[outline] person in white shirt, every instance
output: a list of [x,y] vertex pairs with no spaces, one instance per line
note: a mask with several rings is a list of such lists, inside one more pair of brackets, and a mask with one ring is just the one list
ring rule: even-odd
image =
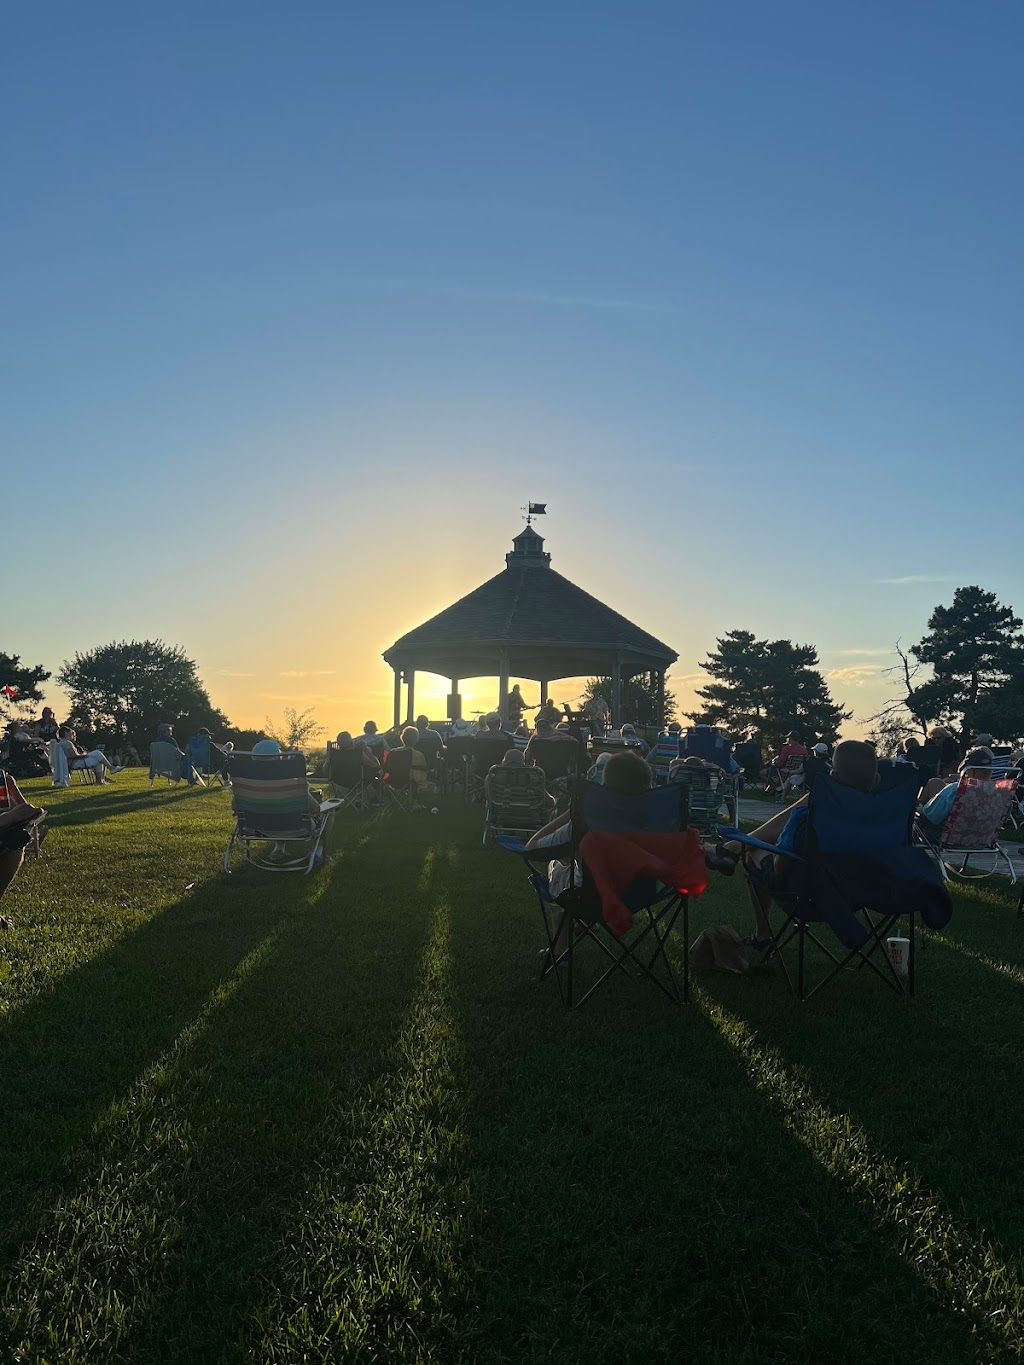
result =
[[122,771],[120,766],[112,766],[106,756],[98,749],[87,752],[76,744],[76,731],[68,726],[61,726],[58,735],[59,743],[67,759],[69,770],[89,769],[95,774],[97,782],[101,784],[110,784],[112,780],[109,774]]

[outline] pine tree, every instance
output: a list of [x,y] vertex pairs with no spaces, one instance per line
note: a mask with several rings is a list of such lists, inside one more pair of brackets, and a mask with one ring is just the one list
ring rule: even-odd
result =
[[707,661],[699,665],[714,679],[696,693],[706,703],[700,711],[688,714],[694,721],[723,726],[735,735],[753,729],[768,746],[777,746],[789,731],[797,730],[807,742],[815,738],[834,744],[842,723],[853,715],[834,702],[819,669],[816,649],[810,645],[794,645],[790,640],[760,641],[749,631],[731,631],[717,641],[717,648],[709,653]]
[[52,676],[41,666],[22,665],[20,656],[0,653],[0,689],[7,687],[15,691],[16,695],[12,697],[6,692],[0,690],[0,717],[7,718],[13,714],[26,715],[34,711],[34,704],[43,700],[45,695],[40,686]]
[[1020,634],[1023,623],[1010,608],[1001,605],[993,594],[974,585],[957,588],[951,606],[937,605],[928,621],[929,633],[910,651],[918,661],[932,667],[932,678],[916,687],[908,703],[920,720],[941,719],[957,727],[964,741],[983,727],[1005,736],[1020,734],[1024,719],[1020,706],[1024,668],[1024,635]]

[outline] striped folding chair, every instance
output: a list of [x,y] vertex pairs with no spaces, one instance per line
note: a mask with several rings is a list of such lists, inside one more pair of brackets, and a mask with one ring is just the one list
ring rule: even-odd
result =
[[[1013,769],[996,770],[988,768],[966,769],[960,776],[953,805],[936,842],[923,837],[920,826],[917,832],[921,841],[934,857],[944,876],[951,875],[965,879],[986,877],[1000,870],[1001,859],[1013,885],[1016,881],[1016,874],[1012,861],[997,839],[1016,797],[1019,770]],[[991,858],[989,867],[969,866],[970,860],[978,857]]]
[[[224,871],[230,873],[232,855],[236,844],[240,844],[245,861],[264,870],[310,872],[324,856],[324,841],[334,812],[341,803],[336,801],[322,802],[315,814],[311,808],[304,758],[301,754],[257,755],[234,753],[229,759],[235,825],[225,850]],[[287,844],[303,844],[302,854],[288,854]]]
[[497,765],[492,767],[485,779],[485,815],[483,841],[485,846],[497,835],[516,835],[523,837],[541,828],[546,822],[551,803],[546,788],[545,772],[540,768],[510,767]]

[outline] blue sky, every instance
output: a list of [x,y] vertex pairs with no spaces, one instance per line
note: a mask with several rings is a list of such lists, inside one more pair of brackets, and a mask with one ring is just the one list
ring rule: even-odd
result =
[[1022,7],[995,0],[986,4],[808,4],[232,5],[24,7],[7,15],[5,36],[0,397],[6,462],[37,495],[53,494],[69,529],[60,535],[41,506],[7,526],[8,555],[30,572],[35,589],[7,607],[2,648],[55,668],[65,656],[109,639],[160,635],[186,646],[217,699],[241,722],[309,703],[332,729],[387,710],[391,677],[378,656],[398,635],[499,569],[528,496],[551,504],[545,530],[555,567],[678,648],[680,692],[717,635],[735,626],[817,643],[837,694],[864,714],[879,694],[880,649],[921,635],[931,606],[973,581],[1024,609],[1017,506],[1021,421]]

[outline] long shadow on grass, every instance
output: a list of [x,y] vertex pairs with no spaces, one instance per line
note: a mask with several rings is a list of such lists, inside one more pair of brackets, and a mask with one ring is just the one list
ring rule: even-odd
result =
[[55,828],[89,824],[98,820],[129,813],[133,814],[152,808],[162,808],[184,799],[201,797],[202,789],[123,791],[117,791],[112,788],[102,788],[100,794],[55,805],[40,801],[48,810],[47,823]]
[[[403,1180],[419,1178],[416,1141],[421,1119],[435,1134],[440,1126],[429,1072],[442,1064],[434,1008],[443,988],[443,922],[435,923],[425,950],[432,886],[416,887],[429,847],[421,826],[401,831],[402,845],[355,827],[355,851],[332,867],[325,885],[205,1012],[200,1029],[134,1085],[108,1119],[58,1218],[49,1220],[18,1265],[17,1339],[24,1351],[58,1338],[68,1352],[82,1333],[127,1360],[289,1360],[296,1340],[312,1350],[323,1332],[365,1345],[401,1317],[403,1299],[419,1333],[436,1331],[437,1296],[428,1270],[415,1269],[419,1232],[428,1240],[438,1212],[428,1201],[395,1213]],[[420,1056],[420,1035],[432,1037],[428,1056]]]
[[214,993],[259,945],[301,908],[323,879],[259,877],[249,872],[231,879],[217,877],[131,933],[110,949],[57,980],[53,987],[24,1003],[0,1027],[0,1067],[4,1088],[0,1125],[0,1185],[4,1192],[0,1230],[0,1279],[7,1281],[26,1242],[30,1243],[60,1200],[75,1190],[90,1165],[94,1129],[112,1107],[194,1021]]
[[486,907],[460,900],[455,911],[456,1017],[463,1044],[457,1080],[472,1101],[468,1123],[474,1176],[485,1215],[475,1249],[481,1272],[474,1314],[464,1325],[467,1358],[477,1362],[555,1359],[561,1362],[675,1361],[968,1360],[1011,1358],[999,1335],[924,1284],[904,1255],[898,1227],[880,1228],[871,1208],[816,1162],[774,1100],[754,1084],[744,1059],[697,1004],[675,1008],[649,988],[615,979],[576,1016],[562,1011],[552,985],[534,979],[539,923],[519,880],[508,886],[495,865]]
[[807,1076],[815,1095],[833,1110],[846,1113],[870,1135],[872,1143],[920,1178],[979,1241],[993,1236],[1010,1258],[1013,1277],[1024,1280],[1024,1221],[1024,1156],[1018,1136],[1024,1126],[1024,1096],[1020,1085],[1019,1020],[1024,1001],[1024,986],[1013,974],[1024,960],[1024,928],[1013,912],[1008,888],[995,885],[985,891],[957,892],[948,944],[941,937],[927,936],[919,952],[917,994],[913,1002],[900,999],[865,972],[849,972],[803,1006],[785,994],[781,981],[721,981],[714,990],[723,1003]]

